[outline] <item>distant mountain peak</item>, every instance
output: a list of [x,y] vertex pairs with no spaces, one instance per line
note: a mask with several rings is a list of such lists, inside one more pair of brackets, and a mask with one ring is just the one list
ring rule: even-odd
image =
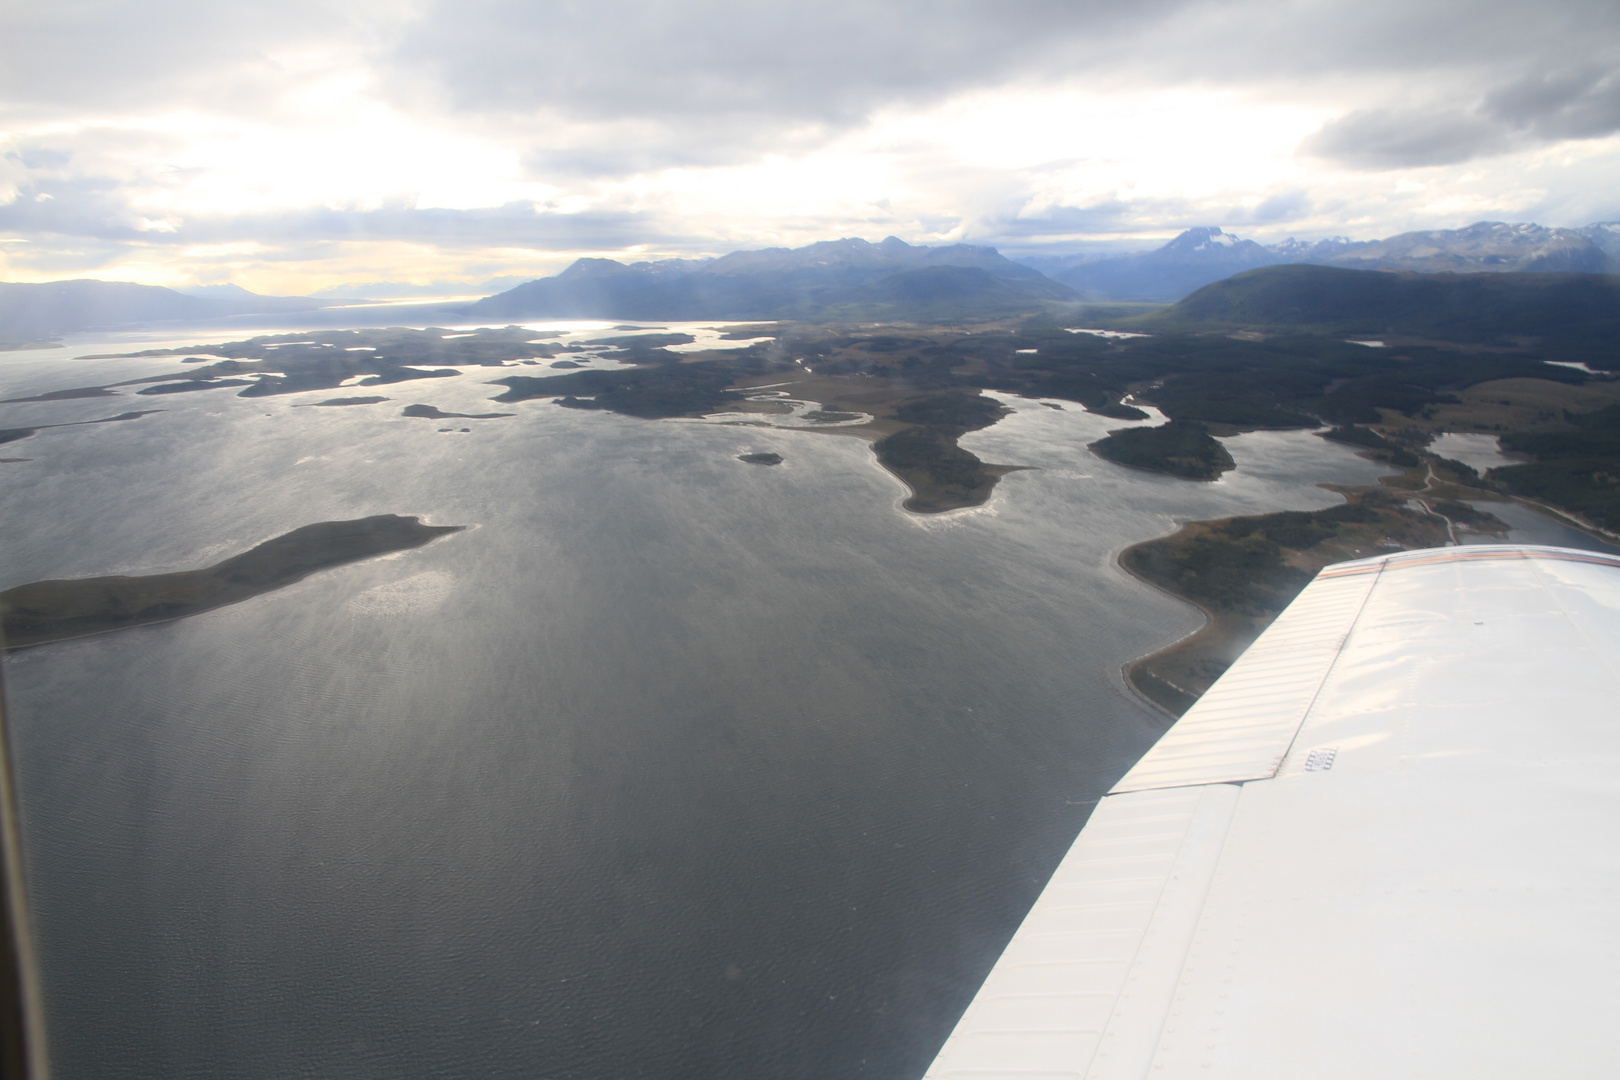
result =
[[573,280],[614,276],[636,272],[631,267],[611,259],[591,257],[583,257],[578,259],[558,275],[559,278]]
[[184,295],[209,299],[243,300],[256,299],[259,295],[233,283],[220,283],[222,284],[203,285],[182,287],[174,290]]
[[1237,246],[1246,242],[1234,235],[1225,233],[1220,227],[1208,226],[1187,229],[1158,250],[1168,253],[1187,253],[1223,249]]

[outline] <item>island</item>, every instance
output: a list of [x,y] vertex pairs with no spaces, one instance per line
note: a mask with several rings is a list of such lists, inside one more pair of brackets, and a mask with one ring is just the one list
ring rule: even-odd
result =
[[756,452],[737,456],[738,460],[746,463],[767,466],[773,466],[781,463],[783,459],[779,454],[772,452]]
[[204,569],[135,577],[122,576],[40,581],[0,592],[0,638],[8,650],[162,621],[178,619],[242,601],[290,585],[318,571],[385,554],[420,547],[440,537],[463,530],[464,526],[430,526],[415,517],[380,515],[354,520],[323,522],[299,528]]
[[316,402],[302,403],[295,407],[342,407],[366,405],[385,402],[391,399],[384,396],[359,396],[328,399]]
[[433,406],[424,404],[412,404],[401,410],[404,417],[435,419],[489,419],[509,417],[515,414],[509,413],[489,413],[471,414],[444,412]]
[[1223,445],[1211,436],[1205,425],[1195,421],[1172,420],[1163,425],[1116,430],[1088,446],[1093,452],[1118,464],[1160,472],[1185,479],[1211,481],[1235,467],[1235,462]]

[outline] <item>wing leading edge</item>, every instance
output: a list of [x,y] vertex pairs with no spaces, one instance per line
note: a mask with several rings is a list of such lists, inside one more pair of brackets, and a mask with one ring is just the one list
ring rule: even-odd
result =
[[1620,1008],[1620,848],[1608,835],[1620,812],[1620,558],[1558,548],[1487,546],[1400,553],[1325,569],[1228,672],[1103,799],[929,1070],[929,1080],[1182,1077],[1277,1078],[1610,1075],[1618,1061],[1605,1019]]

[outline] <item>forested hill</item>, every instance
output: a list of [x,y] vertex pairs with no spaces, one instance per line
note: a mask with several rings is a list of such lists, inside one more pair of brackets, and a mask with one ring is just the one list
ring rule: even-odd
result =
[[1243,330],[1302,332],[1348,337],[1407,337],[1491,345],[1545,344],[1563,354],[1560,358],[1583,360],[1606,369],[1620,367],[1615,342],[1620,339],[1620,277],[1609,275],[1530,273],[1433,274],[1356,270],[1310,265],[1260,267],[1204,287],[1167,309],[1135,320],[1141,328],[1166,331]]

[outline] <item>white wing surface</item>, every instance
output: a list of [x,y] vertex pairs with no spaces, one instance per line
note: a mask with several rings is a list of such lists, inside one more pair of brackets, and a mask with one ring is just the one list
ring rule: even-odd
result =
[[1325,569],[1248,651],[1104,798],[927,1073],[929,1080],[1208,1078],[1251,1080],[1557,1076],[1563,1079],[1620,1075],[1620,1044],[1612,1034],[1620,999],[1620,558],[1559,548],[1487,546],[1400,553]]

